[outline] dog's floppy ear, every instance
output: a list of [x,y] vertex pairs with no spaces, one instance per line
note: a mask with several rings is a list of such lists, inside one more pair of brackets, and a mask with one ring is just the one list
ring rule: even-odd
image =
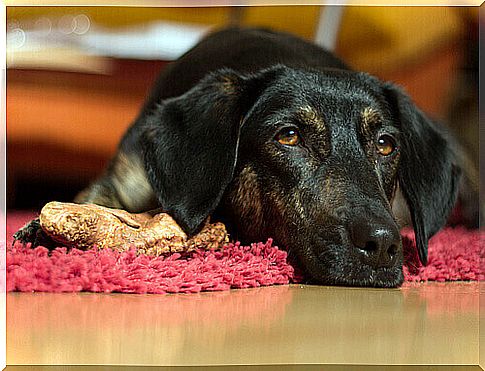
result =
[[405,93],[401,89],[390,83],[385,83],[384,89],[390,108],[401,131],[401,154],[398,172],[398,181],[408,205],[412,219],[416,236],[416,243],[420,259],[423,264],[427,264],[428,250],[428,239],[432,236],[445,224],[449,214],[455,204],[461,172],[456,163],[455,157],[447,140],[430,119],[426,117]]
[[145,164],[149,179],[164,211],[169,213],[189,236],[197,232],[206,218],[218,205],[225,189],[232,179],[237,157],[240,128],[244,121],[244,117],[260,96],[262,92],[278,74],[279,68],[274,68],[262,72],[257,75],[245,76],[228,69],[219,70],[208,75],[190,90],[183,95],[163,101],[157,109],[146,117],[142,137]]

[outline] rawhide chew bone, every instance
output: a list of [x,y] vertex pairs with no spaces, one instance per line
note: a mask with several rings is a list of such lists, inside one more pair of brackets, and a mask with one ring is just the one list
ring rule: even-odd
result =
[[49,202],[43,208],[39,217],[42,230],[52,239],[63,246],[72,248],[87,249],[95,245],[100,249],[111,248],[120,251],[128,250],[131,246],[135,246],[139,252],[149,255],[158,255],[166,253],[192,251],[198,249],[220,249],[228,242],[229,238],[224,224],[207,222],[198,234],[189,238],[172,218],[167,213],[160,213],[153,216],[147,213],[133,214],[122,210],[108,208],[92,204],[80,204],[56,202]]

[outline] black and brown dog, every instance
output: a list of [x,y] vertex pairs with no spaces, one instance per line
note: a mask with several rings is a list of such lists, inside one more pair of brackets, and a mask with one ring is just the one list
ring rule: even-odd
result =
[[[188,234],[196,233],[209,215],[226,223],[234,237],[246,241],[260,241],[270,237],[297,257],[302,266],[316,281],[323,284],[394,287],[403,283],[403,253],[398,224],[391,208],[397,187],[402,191],[413,221],[420,259],[426,264],[428,239],[443,226],[455,202],[460,173],[447,139],[398,87],[364,73],[352,71],[344,63],[322,48],[290,35],[258,29],[228,29],[211,34],[162,72],[141,113],[122,140],[117,153],[104,174],[77,197],[76,202],[88,202],[135,212],[161,208],[172,216]],[[36,222],[17,233],[16,238],[26,241],[39,238]]]

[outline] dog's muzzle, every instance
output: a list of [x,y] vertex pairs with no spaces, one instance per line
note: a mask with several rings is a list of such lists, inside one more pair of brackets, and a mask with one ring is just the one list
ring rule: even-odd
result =
[[354,214],[353,218],[343,222],[321,228],[314,236],[313,241],[312,251],[306,260],[306,266],[309,272],[316,281],[324,284],[354,286],[395,287],[400,285],[403,280],[402,266],[403,262],[402,244],[399,229],[393,218],[382,213],[363,213],[359,215]]
[[362,217],[353,219],[349,228],[350,240],[354,247],[354,252],[362,262],[375,268],[388,268],[395,265],[397,257],[402,250],[401,238],[397,227],[394,222],[390,222],[382,219],[367,220]]

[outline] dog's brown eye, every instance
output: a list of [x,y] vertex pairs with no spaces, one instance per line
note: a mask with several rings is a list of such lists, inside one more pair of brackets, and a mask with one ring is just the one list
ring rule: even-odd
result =
[[280,144],[290,146],[294,146],[300,143],[301,140],[298,131],[294,128],[285,128],[278,133],[275,138]]
[[382,135],[378,138],[376,146],[379,153],[380,154],[384,156],[388,156],[394,153],[397,147],[395,141],[391,136],[387,135]]

